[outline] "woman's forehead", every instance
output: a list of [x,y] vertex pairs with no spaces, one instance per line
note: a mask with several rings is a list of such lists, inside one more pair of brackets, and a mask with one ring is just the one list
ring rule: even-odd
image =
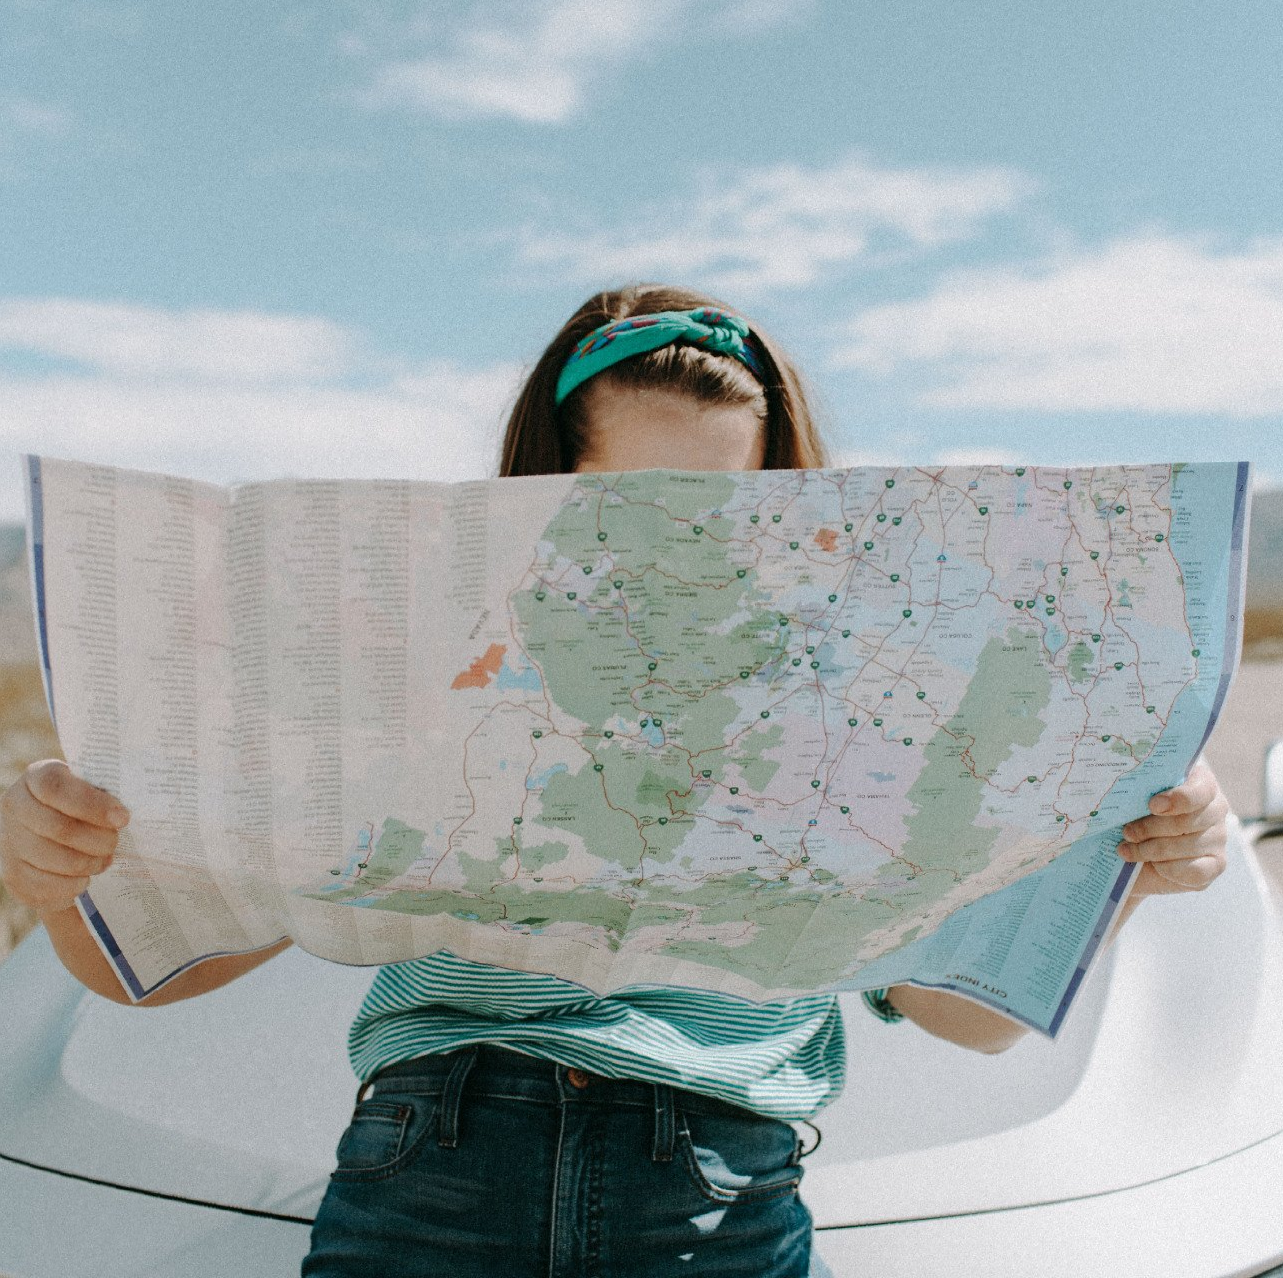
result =
[[717,404],[708,402],[681,391],[659,386],[641,387],[617,384],[601,377],[585,388],[585,415],[590,424],[621,416],[680,417],[694,418],[709,413],[743,414],[745,420],[758,420],[759,416],[755,404]]

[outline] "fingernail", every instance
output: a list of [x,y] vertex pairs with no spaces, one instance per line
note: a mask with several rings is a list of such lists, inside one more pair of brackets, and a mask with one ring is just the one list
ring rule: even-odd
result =
[[1124,860],[1129,860],[1129,845],[1125,843],[1121,843],[1117,846],[1116,851],[1120,858]]
[[110,824],[116,829],[121,829],[128,823],[130,816],[128,810],[118,803],[110,806],[108,810],[107,817]]

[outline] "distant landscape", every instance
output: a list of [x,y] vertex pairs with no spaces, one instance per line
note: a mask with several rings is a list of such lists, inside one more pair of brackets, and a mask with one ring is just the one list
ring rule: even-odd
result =
[[[49,721],[38,669],[34,663],[24,665],[12,664],[0,667],[0,789],[7,788],[33,760],[58,754],[57,742]],[[6,897],[4,890],[0,885],[0,959],[6,956],[35,922],[31,913]]]
[[[1273,706],[1280,706],[1278,735],[1283,736],[1283,490],[1257,493],[1253,500],[1244,631],[1244,661],[1256,663],[1280,662],[1277,681],[1266,669],[1239,683],[1212,744],[1230,741],[1235,734],[1235,715],[1241,715],[1251,746],[1245,766],[1257,774],[1261,742],[1273,739]],[[37,662],[23,531],[22,526],[0,524],[0,791],[8,787],[31,761],[60,754],[50,722]],[[0,960],[34,924],[30,913],[7,898],[0,886]],[[1240,781],[1238,795],[1231,793],[1229,775],[1245,770],[1236,761],[1233,769],[1223,766],[1209,746],[1213,764],[1235,806],[1245,810],[1255,801],[1248,798],[1249,788]]]
[[[36,656],[23,531],[22,526],[0,525],[0,791],[8,787],[32,760],[59,755],[57,741],[50,722]],[[0,885],[0,960],[6,955],[35,922],[31,914],[7,897]]]
[[1249,546],[1247,596],[1244,623],[1244,657],[1250,660],[1283,659],[1283,490],[1270,490],[1253,494]]

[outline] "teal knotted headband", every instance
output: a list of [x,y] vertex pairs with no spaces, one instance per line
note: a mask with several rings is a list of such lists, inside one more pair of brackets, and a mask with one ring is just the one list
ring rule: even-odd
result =
[[761,379],[763,375],[761,360],[749,344],[750,328],[742,319],[714,307],[701,307],[686,311],[668,311],[630,317],[610,322],[590,332],[577,344],[560,373],[554,401],[558,405],[578,386],[600,371],[624,359],[680,340],[710,351],[732,355]]

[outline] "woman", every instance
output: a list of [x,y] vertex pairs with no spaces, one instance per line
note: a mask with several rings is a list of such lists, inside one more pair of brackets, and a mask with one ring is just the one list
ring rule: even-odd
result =
[[[558,979],[471,964],[444,952],[380,970],[351,1030],[350,1049],[362,1086],[314,1232],[304,1275],[490,1275],[807,1274],[812,1224],[798,1193],[802,1149],[790,1122],[811,1119],[840,1092],[844,1075],[843,1032],[835,998],[825,994],[759,1005],[700,991],[646,988],[597,999]],[[510,417],[500,468],[505,476],[664,467],[698,470],[817,467],[826,461],[796,368],[767,336],[701,294],[655,284],[595,294],[571,317],[534,367]],[[127,1001],[72,905],[93,874],[106,867],[128,813],[58,763],[32,766],[4,797],[0,869],[11,893],[39,910],[63,962],[92,990]],[[1144,864],[1123,918],[1148,894],[1205,888],[1224,868],[1227,805],[1210,771],[1199,765],[1182,786],[1152,801],[1153,815],[1128,826],[1120,852]],[[944,992],[899,985],[866,1000],[874,1010],[982,1052],[1003,1051],[1025,1032],[1004,1017]],[[266,961],[286,943],[256,953],[212,959],[176,978],[147,1002],[167,1003],[217,987]]]

